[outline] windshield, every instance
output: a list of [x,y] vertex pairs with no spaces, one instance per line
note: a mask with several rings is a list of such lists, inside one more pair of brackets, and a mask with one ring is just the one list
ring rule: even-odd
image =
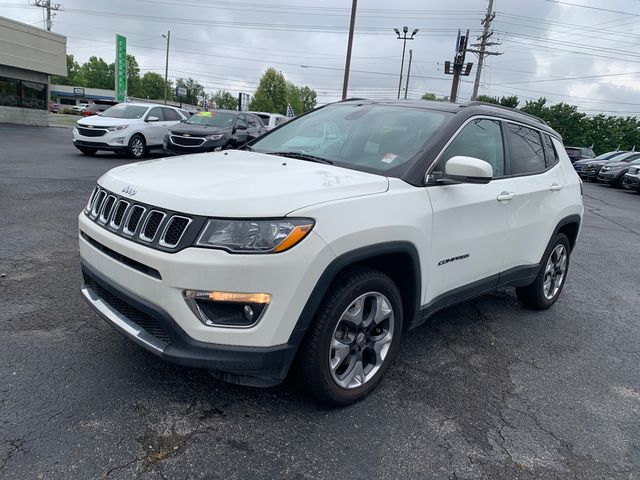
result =
[[624,154],[626,152],[618,151],[614,151],[612,152],[608,152],[600,155],[594,158],[593,160],[608,160],[620,155]]
[[284,153],[289,152],[314,156],[345,167],[385,172],[408,162],[432,136],[450,114],[443,112],[423,109],[383,105],[335,104],[320,109],[284,125],[251,145],[251,150],[263,153]]
[[102,113],[102,117],[116,118],[131,119],[137,119],[142,118],[148,109],[148,107],[142,106],[131,105],[123,104],[118,104],[109,108]]
[[224,128],[225,127],[231,127],[233,124],[235,115],[227,112],[213,112],[205,111],[203,112],[199,112],[187,119],[184,123],[196,125],[201,125]]

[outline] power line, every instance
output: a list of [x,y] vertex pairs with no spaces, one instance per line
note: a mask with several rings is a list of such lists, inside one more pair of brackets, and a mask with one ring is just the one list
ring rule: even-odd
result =
[[63,10],[62,5],[57,3],[52,5],[51,0],[35,0],[33,6],[37,7],[42,8],[46,11],[46,27],[47,31],[51,31],[52,24],[52,11],[54,12],[53,16],[55,16],[55,12]]
[[640,17],[640,14],[610,9],[604,8],[585,5],[578,4],[557,0],[544,0],[550,3],[554,3],[559,4],[566,5],[583,8],[607,12],[632,16],[636,17]]

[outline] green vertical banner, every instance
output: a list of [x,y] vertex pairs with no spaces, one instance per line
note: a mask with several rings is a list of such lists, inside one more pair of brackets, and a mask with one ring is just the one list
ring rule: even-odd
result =
[[116,101],[120,102],[124,102],[126,97],[127,85],[126,37],[116,34],[116,51],[115,74],[115,83]]

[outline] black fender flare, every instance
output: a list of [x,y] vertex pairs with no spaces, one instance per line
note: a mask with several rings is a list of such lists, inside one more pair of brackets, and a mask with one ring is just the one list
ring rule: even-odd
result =
[[[313,320],[317,311],[329,288],[339,274],[347,268],[370,259],[386,255],[395,254],[408,255],[411,259],[412,271],[406,273],[412,276],[413,293],[412,293],[414,306],[412,314],[417,316],[420,311],[422,288],[420,260],[417,249],[413,243],[406,241],[391,241],[362,247],[343,254],[337,257],[327,266],[318,280],[301,313],[287,343],[291,345],[299,346],[307,329]],[[409,325],[414,322],[412,318],[407,318],[404,324]]]

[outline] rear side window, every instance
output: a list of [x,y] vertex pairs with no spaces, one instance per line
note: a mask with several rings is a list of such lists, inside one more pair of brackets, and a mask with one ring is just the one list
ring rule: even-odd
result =
[[506,123],[506,129],[509,148],[511,171],[512,175],[517,175],[534,173],[542,171],[546,169],[545,156],[540,133],[533,129],[524,126],[511,123]]
[[275,125],[277,126],[285,122],[288,119],[285,117],[277,117],[275,121]]
[[498,121],[487,119],[476,119],[467,124],[460,132],[444,152],[436,170],[440,171],[444,171],[445,165],[448,160],[455,156],[468,156],[477,158],[485,161],[492,166],[494,177],[498,177],[504,175],[504,155],[502,137],[500,125]]
[[559,162],[559,158],[552,141],[550,136],[542,133],[544,151],[545,157],[545,163],[547,168],[555,165]]

